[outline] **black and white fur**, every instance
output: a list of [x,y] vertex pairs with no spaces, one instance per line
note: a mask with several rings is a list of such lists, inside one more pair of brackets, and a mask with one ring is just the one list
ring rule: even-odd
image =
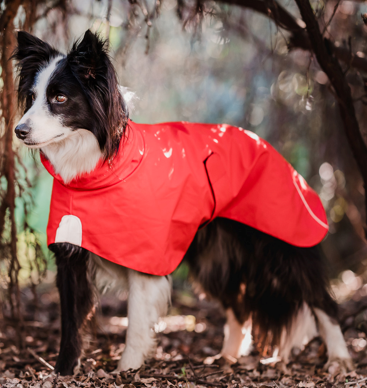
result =
[[[337,320],[337,306],[328,293],[328,284],[319,247],[305,248],[296,247],[234,221],[218,218],[198,231],[185,257],[190,267],[192,277],[208,295],[221,301],[227,313],[226,333],[222,354],[231,357],[239,357],[245,327],[252,327],[252,335],[263,345],[271,344],[285,363],[289,360],[290,350],[319,333],[326,343],[330,362],[337,360],[350,370],[353,366]],[[125,133],[128,115],[127,104],[129,95],[121,93],[114,69],[107,54],[105,42],[88,30],[83,39],[75,44],[67,55],[63,55],[44,42],[25,32],[18,32],[18,46],[13,56],[19,68],[19,83],[18,94],[20,105],[24,107],[24,114],[15,130],[17,137],[29,148],[40,149],[52,163],[55,170],[67,183],[80,174],[92,171],[100,159],[107,161],[113,158]],[[96,302],[95,289],[101,291],[128,290],[128,314],[129,322],[125,349],[118,365],[118,370],[137,369],[154,353],[155,342],[152,328],[159,318],[166,314],[170,298],[170,277],[149,276],[109,262],[77,246],[67,243],[56,243],[49,248],[55,253],[57,266],[57,284],[60,295],[62,326],[61,346],[55,371],[65,375],[75,373],[82,351],[81,329],[93,310]]]

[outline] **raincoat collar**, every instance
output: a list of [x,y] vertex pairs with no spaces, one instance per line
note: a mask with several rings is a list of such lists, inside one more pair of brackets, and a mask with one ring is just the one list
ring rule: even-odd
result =
[[105,161],[100,159],[93,171],[89,173],[84,173],[76,177],[66,185],[61,176],[56,174],[52,165],[45,155],[41,151],[41,161],[48,172],[59,182],[66,187],[77,190],[93,190],[105,188],[115,185],[128,178],[139,166],[145,154],[145,144],[144,139],[140,131],[136,128],[132,128],[129,120],[124,137],[121,139],[118,152],[114,156],[112,160]]

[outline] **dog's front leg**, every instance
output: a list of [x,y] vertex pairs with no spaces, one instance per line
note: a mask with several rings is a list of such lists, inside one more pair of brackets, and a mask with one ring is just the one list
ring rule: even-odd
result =
[[129,270],[128,275],[129,288],[128,305],[128,325],[125,349],[119,362],[117,371],[131,369],[138,369],[144,362],[147,358],[151,356],[155,349],[154,325],[158,322],[159,317],[166,315],[168,306],[170,302],[170,293],[171,283],[169,277],[152,276]]
[[61,315],[61,340],[59,356],[55,368],[55,372],[64,375],[71,375],[76,372],[79,366],[79,360],[82,349],[82,340],[79,331],[94,306],[93,290],[88,277],[88,269],[89,251],[71,244],[63,243],[61,244],[54,244],[49,248],[55,253],[57,266],[57,285],[60,297]]

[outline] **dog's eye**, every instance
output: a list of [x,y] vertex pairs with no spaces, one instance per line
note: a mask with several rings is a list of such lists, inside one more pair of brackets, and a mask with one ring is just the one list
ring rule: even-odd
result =
[[61,94],[57,95],[55,97],[55,102],[58,103],[62,103],[66,102],[67,99],[66,96],[65,96]]
[[36,98],[35,93],[31,92],[33,93],[30,93],[30,98],[33,104],[33,102],[34,102]]

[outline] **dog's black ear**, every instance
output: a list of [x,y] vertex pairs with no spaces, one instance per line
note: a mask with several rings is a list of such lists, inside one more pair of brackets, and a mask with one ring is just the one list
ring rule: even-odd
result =
[[118,149],[120,140],[124,132],[128,119],[127,110],[122,96],[119,89],[116,73],[108,54],[108,41],[104,40],[99,36],[88,30],[84,35],[83,39],[75,43],[72,48],[67,57],[68,65],[72,73],[78,81],[91,107],[95,117],[95,127],[92,131],[95,135],[103,152],[106,160],[110,159]]
[[87,30],[84,35],[83,39],[79,42],[75,42],[71,50],[68,55],[68,60],[71,65],[78,65],[74,68],[78,70],[78,75],[87,79],[91,78],[95,80],[97,76],[107,75],[103,73],[107,64],[108,58],[108,44],[106,40],[101,39],[98,35],[93,33],[89,30]]
[[11,58],[17,60],[18,62],[22,61],[26,59],[28,63],[32,62],[34,63],[36,62],[39,67],[41,63],[47,62],[53,57],[57,56],[60,53],[49,45],[49,44],[34,36],[24,31],[19,31],[17,34],[17,40],[18,44],[16,48],[13,53]]
[[10,59],[15,59],[17,63],[17,67],[19,72],[18,99],[19,104],[22,105],[34,82],[35,77],[39,70],[53,58],[61,54],[49,45],[49,44],[30,34],[24,31],[19,31],[17,34],[17,40],[18,44],[13,53]]

